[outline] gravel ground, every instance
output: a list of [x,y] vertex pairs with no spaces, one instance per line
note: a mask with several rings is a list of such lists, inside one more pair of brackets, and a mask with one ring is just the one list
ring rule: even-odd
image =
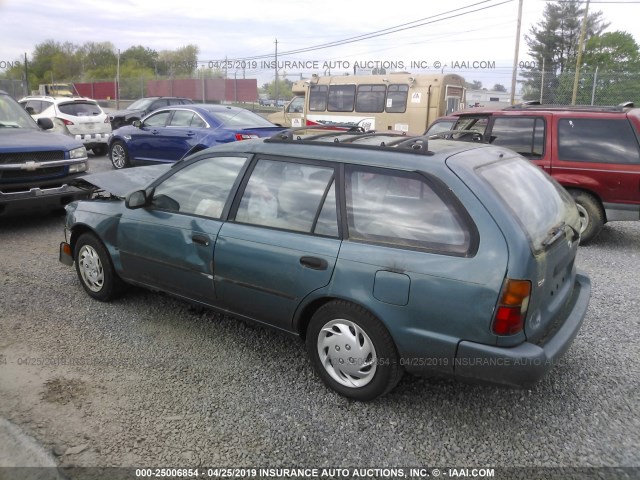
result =
[[[63,240],[63,215],[49,215],[0,222],[0,416],[14,422],[54,453],[62,466],[151,466],[155,467],[240,466],[284,467],[481,466],[640,466],[640,350],[640,222],[613,222],[590,246],[580,247],[578,265],[592,278],[593,294],[585,324],[562,362],[531,391],[464,384],[452,380],[405,377],[392,393],[368,404],[349,401],[329,391],[313,373],[302,343],[296,338],[190,306],[169,297],[133,288],[120,300],[106,304],[91,300],[83,291],[73,270],[57,261],[58,243]],[[92,159],[92,171],[111,168],[107,158]]]

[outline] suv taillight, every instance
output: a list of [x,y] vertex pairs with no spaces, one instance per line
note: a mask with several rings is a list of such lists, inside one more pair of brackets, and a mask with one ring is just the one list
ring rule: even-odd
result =
[[59,119],[66,125],[73,125],[75,124],[71,121],[66,119]]
[[531,292],[531,281],[521,280],[506,279],[500,300],[493,320],[492,331],[497,335],[513,335],[523,330]]

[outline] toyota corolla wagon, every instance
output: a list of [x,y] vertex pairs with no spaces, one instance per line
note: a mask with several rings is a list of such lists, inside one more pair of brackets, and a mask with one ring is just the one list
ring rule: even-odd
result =
[[543,171],[509,149],[486,145],[381,134],[345,132],[306,136],[287,131],[272,138],[231,143],[201,151],[173,165],[134,168],[83,177],[84,188],[92,190],[93,199],[67,205],[66,240],[60,247],[60,260],[75,267],[82,286],[91,297],[104,302],[125,292],[127,283],[165,292],[185,300],[302,337],[316,372],[331,389],[353,399],[371,400],[394,389],[404,371],[416,374],[430,372],[512,386],[528,386],[540,379],[568,349],[585,318],[591,290],[589,278],[575,269],[581,219],[570,195]]

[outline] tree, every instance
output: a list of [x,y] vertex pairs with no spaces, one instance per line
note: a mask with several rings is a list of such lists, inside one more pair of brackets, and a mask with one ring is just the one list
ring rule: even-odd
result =
[[197,58],[199,51],[199,47],[195,45],[188,45],[174,50],[166,50],[159,52],[158,59],[158,73],[162,75],[168,75],[172,77],[177,76],[192,75],[197,68]]
[[465,85],[467,89],[476,90],[481,90],[482,88],[482,82],[480,81],[475,80],[470,83],[469,82],[465,82],[466,85]]
[[500,92],[505,92],[508,90],[501,84],[495,84],[492,89],[493,91]]
[[577,103],[591,103],[592,97],[595,103],[608,104],[616,104],[628,101],[640,101],[640,48],[630,33],[619,31],[615,31],[592,37],[586,44],[581,69],[580,84],[586,87],[578,91]]
[[84,77],[90,79],[107,79],[114,78],[117,72],[117,56],[115,46],[110,42],[87,42],[77,50],[82,59]]
[[152,69],[155,72],[157,68],[157,63],[159,55],[157,51],[141,45],[133,46],[129,48],[122,53],[120,58],[121,64],[129,64],[133,67]]
[[[581,23],[584,16],[583,2],[579,0],[559,0],[545,4],[543,19],[531,28],[529,35],[524,36],[529,49],[529,55],[535,59],[536,68],[525,69],[523,74],[526,94],[525,99],[538,99],[543,88],[543,103],[555,103],[564,100],[560,86],[568,83],[564,77],[569,78],[575,70],[575,66],[581,29]],[[586,29],[586,40],[603,32],[610,25],[604,22],[601,11],[588,14]],[[539,70],[544,64],[544,85],[541,79],[542,75]]]

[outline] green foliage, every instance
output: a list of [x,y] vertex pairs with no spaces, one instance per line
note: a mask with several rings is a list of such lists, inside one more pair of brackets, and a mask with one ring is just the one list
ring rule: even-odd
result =
[[[536,68],[524,69],[523,96],[524,100],[541,99],[543,103],[569,104],[572,97],[581,25],[584,14],[583,2],[576,0],[550,2],[546,4],[542,21],[532,28],[529,35],[525,37],[529,49],[529,53],[536,61]],[[616,104],[624,101],[637,100],[640,90],[640,82],[638,75],[640,71],[640,50],[632,35],[622,31],[603,32],[610,25],[603,20],[601,11],[588,14],[585,42],[578,82],[576,104]]]
[[279,79],[278,82],[277,94],[276,91],[276,84],[275,79],[273,82],[263,85],[263,90],[268,94],[270,99],[283,99],[287,100],[293,97],[292,89],[293,85],[293,82],[285,78],[286,79]]
[[492,89],[493,91],[500,92],[505,92],[507,91],[506,87],[501,84],[495,84]]

